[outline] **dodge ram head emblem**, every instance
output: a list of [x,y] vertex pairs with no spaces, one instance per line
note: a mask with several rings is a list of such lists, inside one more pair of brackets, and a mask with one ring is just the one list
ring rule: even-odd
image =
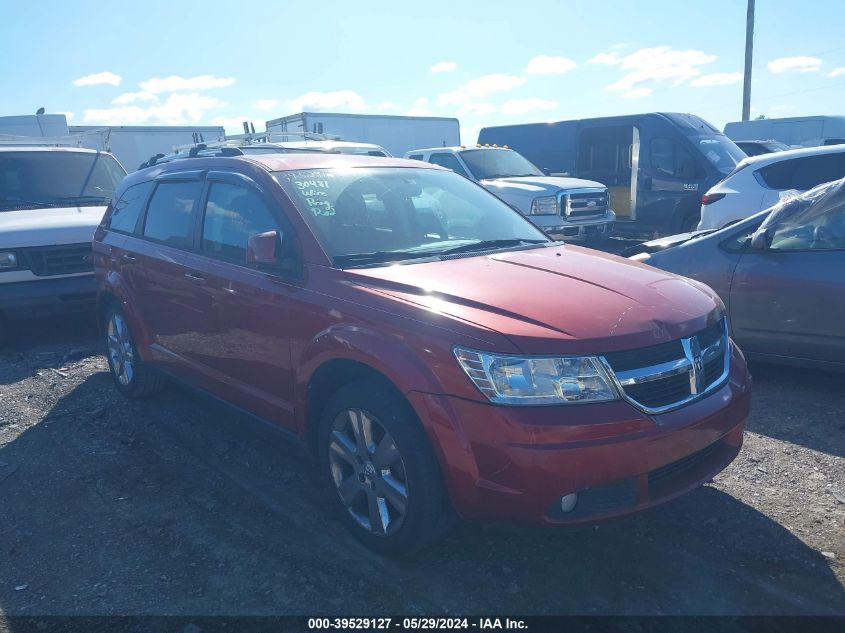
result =
[[703,357],[699,341],[697,337],[691,337],[690,339],[686,339],[684,347],[687,357],[691,364],[689,373],[690,379],[690,391],[692,395],[701,393],[705,387],[705,377]]

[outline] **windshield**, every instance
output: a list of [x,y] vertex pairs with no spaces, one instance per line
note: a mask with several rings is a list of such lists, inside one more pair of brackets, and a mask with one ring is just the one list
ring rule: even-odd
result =
[[476,179],[480,180],[507,177],[530,176],[540,176],[544,175],[538,168],[520,154],[512,150],[496,149],[461,150],[460,155]]
[[342,154],[371,156],[380,157],[387,157],[388,154],[376,147],[356,146],[334,146],[331,151]]
[[56,151],[15,151],[0,153],[0,211],[23,209],[68,206],[92,206],[105,205],[125,175],[125,171],[111,155],[99,153]]
[[549,239],[520,214],[476,184],[452,172],[428,169],[392,168],[341,168],[276,172],[275,178],[295,202],[300,212],[327,253],[338,267],[377,265],[392,262],[439,257],[467,252],[517,248],[549,243]]
[[690,141],[698,147],[702,155],[706,157],[719,171],[725,174],[729,174],[735,168],[737,164],[747,156],[740,148],[724,135],[709,135],[707,136],[697,136],[690,137]]

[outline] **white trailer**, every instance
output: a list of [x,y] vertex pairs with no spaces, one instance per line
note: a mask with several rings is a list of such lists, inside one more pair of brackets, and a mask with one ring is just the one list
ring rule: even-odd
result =
[[[400,156],[413,149],[421,147],[438,147],[455,146],[460,144],[460,132],[459,121],[455,118],[350,114],[303,112],[265,122],[267,132],[275,135],[290,132],[323,134],[349,141],[375,144],[387,149],[393,156]],[[300,141],[301,137],[292,137],[288,141]]]
[[111,152],[129,172],[137,170],[142,163],[157,154],[170,154],[176,146],[206,141],[210,142],[225,138],[225,129],[220,126],[70,126],[69,130],[72,135],[79,135],[83,140],[83,147]]
[[61,137],[69,134],[66,118],[64,114],[43,114],[39,115],[28,115],[6,116],[0,117],[0,135],[18,137]]
[[808,147],[831,145],[845,143],[845,116],[807,116],[782,118],[764,119],[727,123],[724,130],[725,135],[734,141],[765,140],[776,140],[788,145]]

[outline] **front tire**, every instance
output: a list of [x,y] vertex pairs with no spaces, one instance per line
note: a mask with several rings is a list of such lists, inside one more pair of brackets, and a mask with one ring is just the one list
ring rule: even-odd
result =
[[126,316],[117,303],[112,303],[106,311],[104,334],[110,372],[117,388],[123,395],[132,398],[148,397],[161,391],[165,385],[164,378],[149,367],[140,357]]
[[383,555],[394,556],[408,555],[433,542],[441,533],[447,522],[447,500],[438,464],[426,434],[409,404],[390,386],[381,380],[369,379],[350,383],[340,388],[330,399],[323,411],[320,423],[319,442],[320,467],[340,518],[357,539],[369,548]]

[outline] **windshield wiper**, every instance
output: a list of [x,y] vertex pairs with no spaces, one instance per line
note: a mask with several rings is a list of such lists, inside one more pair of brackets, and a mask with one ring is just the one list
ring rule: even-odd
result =
[[85,195],[80,195],[76,196],[67,196],[55,197],[53,201],[56,203],[61,202],[107,202],[111,198],[107,196]]
[[462,245],[439,251],[437,254],[441,256],[455,254],[457,253],[490,250],[525,245],[529,245],[547,243],[549,240],[535,239],[499,239],[495,240],[483,240]]
[[0,210],[10,210],[20,208],[26,209],[27,208],[50,208],[56,206],[56,203],[42,201],[20,200],[12,200],[0,202]]
[[339,267],[360,266],[374,264],[394,262],[413,259],[430,258],[436,258],[440,253],[425,252],[395,251],[377,251],[375,252],[350,254],[334,256],[333,261],[334,265]]

